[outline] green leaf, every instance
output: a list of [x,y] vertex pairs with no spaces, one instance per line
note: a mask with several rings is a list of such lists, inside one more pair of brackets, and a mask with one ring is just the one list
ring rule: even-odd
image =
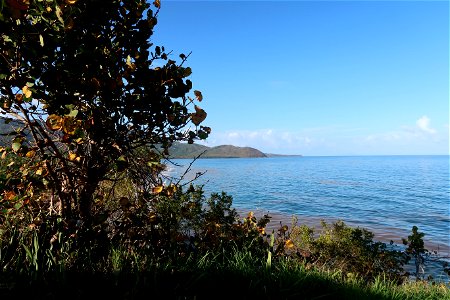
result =
[[41,35],[39,35],[39,39],[41,47],[44,47],[44,43],[43,36]]
[[209,136],[208,135],[205,131],[201,130],[199,130],[198,133],[198,137],[201,139],[205,139]]
[[57,5],[56,4],[56,9],[55,13],[58,19],[61,23],[63,26],[64,24],[64,20],[62,18],[62,12],[59,6]]
[[76,118],[75,117],[77,116],[78,112],[78,110],[71,110],[69,114],[65,115],[67,116]]
[[2,37],[5,43],[6,42],[11,42],[13,41],[9,38],[10,37],[6,35],[2,35]]
[[148,164],[147,165],[150,167],[158,166],[161,164],[159,162],[155,161],[150,161],[146,163]]
[[17,142],[13,142],[12,144],[12,148],[14,152],[20,151],[18,150],[20,149],[22,145],[21,143],[16,141]]

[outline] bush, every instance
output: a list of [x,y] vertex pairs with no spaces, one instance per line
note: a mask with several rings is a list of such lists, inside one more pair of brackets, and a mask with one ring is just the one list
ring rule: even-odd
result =
[[365,229],[357,228],[351,228],[341,221],[336,222],[330,225],[322,221],[322,231],[316,238],[314,235],[314,230],[304,225],[300,226],[294,226],[290,233],[290,237],[296,246],[296,254],[306,263],[319,267],[331,270],[341,270],[343,275],[349,277],[361,277],[366,280],[373,280],[378,276],[382,275],[396,281],[400,282],[404,279],[403,266],[407,261],[403,252],[390,249],[388,244],[373,241],[373,233]]

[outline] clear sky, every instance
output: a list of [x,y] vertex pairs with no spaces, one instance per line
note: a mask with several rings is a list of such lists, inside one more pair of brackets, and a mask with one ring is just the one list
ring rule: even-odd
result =
[[226,144],[254,147],[268,153],[316,155],[383,155],[414,154],[449,154],[449,1],[194,1],[162,1],[158,21],[153,38],[154,43],[172,51],[175,58],[181,53],[193,52],[186,63],[194,71],[190,77],[195,88],[203,92],[204,100],[199,104],[209,115],[203,125],[212,127],[212,132],[205,144],[211,146]]

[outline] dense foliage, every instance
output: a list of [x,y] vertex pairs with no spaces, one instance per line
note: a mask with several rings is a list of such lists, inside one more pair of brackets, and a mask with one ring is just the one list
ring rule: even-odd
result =
[[[23,127],[16,130],[11,146],[0,151],[27,158],[26,164],[20,168],[22,180],[8,191],[10,198],[14,193],[22,202],[39,201],[52,201],[50,208],[66,219],[81,220],[89,225],[92,221],[93,205],[102,183],[126,176],[135,180],[134,173],[144,171],[147,175],[145,182],[133,182],[137,190],[162,184],[151,173],[158,173],[160,160],[174,141],[192,141],[197,138],[206,138],[211,129],[200,125],[207,113],[194,104],[195,100],[188,96],[193,84],[187,77],[192,73],[191,68],[183,66],[188,56],[179,54],[179,63],[162,47],[153,45],[151,39],[160,5],[157,0],[152,8],[146,1],[131,0],[101,1],[96,0],[74,1],[51,0],[33,1],[11,0],[2,1],[0,23],[1,46],[0,67],[0,90],[1,112],[10,120],[14,118],[22,122]],[[30,177],[38,177],[48,193],[38,196],[35,191],[40,188],[30,184]],[[194,91],[195,99],[202,101],[202,92]],[[141,155],[142,148],[153,150]],[[166,151],[161,152],[154,150],[160,146]]]
[[22,269],[43,272],[60,267],[62,262],[83,270],[87,265],[86,257],[96,258],[105,257],[114,243],[126,245],[130,241],[140,246],[137,240],[152,236],[151,241],[158,243],[157,233],[167,228],[153,226],[160,196],[173,193],[177,188],[173,185],[164,186],[161,172],[164,168],[161,162],[168,154],[168,149],[174,141],[192,141],[208,137],[210,128],[201,125],[207,113],[193,102],[202,102],[202,93],[194,89],[192,98],[188,94],[192,88],[192,82],[187,78],[193,71],[184,65],[189,55],[180,54],[177,58],[161,46],[153,45],[151,38],[160,7],[160,0],[152,4],[139,0],[110,1],[88,0],[81,1],[47,0],[27,1],[19,0],[6,0],[0,4],[0,111],[4,122],[13,124],[9,145],[0,148],[2,163],[0,206],[0,217],[3,267],[7,269],[23,259]]

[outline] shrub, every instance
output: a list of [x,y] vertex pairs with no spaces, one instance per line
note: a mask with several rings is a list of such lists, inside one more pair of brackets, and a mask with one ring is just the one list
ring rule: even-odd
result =
[[316,238],[314,235],[314,230],[305,225],[299,226],[294,226],[290,233],[290,237],[296,246],[297,254],[304,262],[319,267],[331,270],[341,270],[343,275],[351,277],[358,276],[366,280],[373,280],[378,276],[382,275],[394,280],[402,281],[403,275],[403,266],[406,262],[405,256],[401,251],[393,250],[385,243],[373,241],[374,234],[365,229],[348,227],[344,222],[340,221],[330,224],[322,221],[322,231]]

